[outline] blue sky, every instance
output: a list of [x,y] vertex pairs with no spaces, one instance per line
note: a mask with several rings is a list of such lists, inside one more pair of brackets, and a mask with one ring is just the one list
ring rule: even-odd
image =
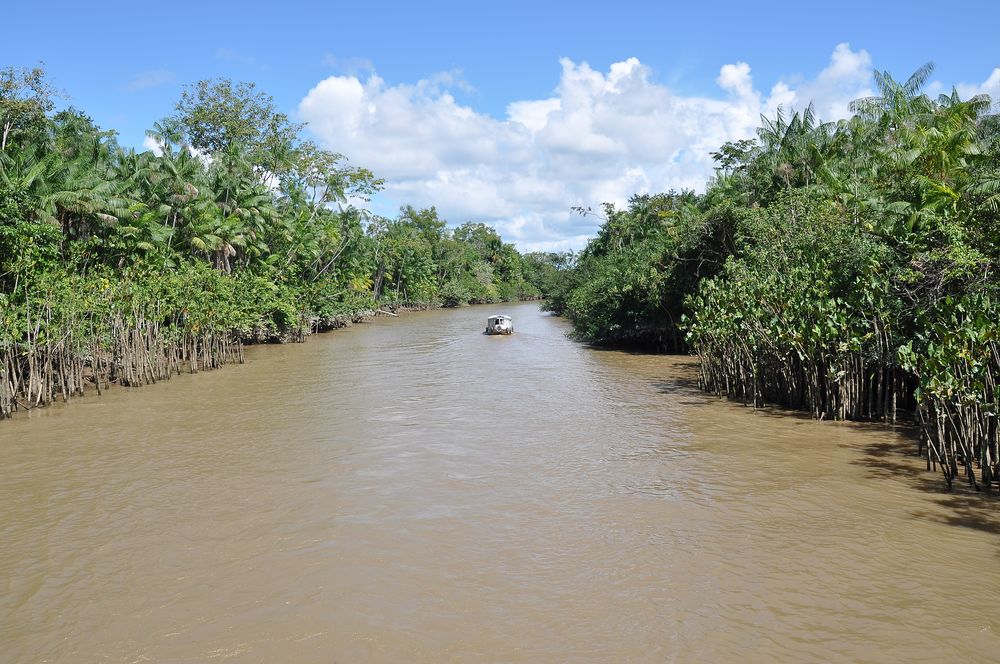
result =
[[399,204],[436,205],[448,221],[487,220],[524,248],[577,248],[593,230],[593,220],[572,216],[569,206],[623,200],[632,192],[702,184],[712,170],[705,153],[723,140],[749,134],[761,112],[817,98],[824,118],[844,113],[848,96],[867,90],[873,67],[904,77],[926,61],[935,62],[934,89],[960,84],[964,92],[990,92],[1000,55],[994,35],[1000,12],[995,3],[843,2],[833,4],[721,2],[667,3],[420,2],[235,3],[203,2],[12,3],[4,11],[0,65],[29,66],[43,60],[54,84],[103,127],[119,130],[122,143],[141,147],[146,128],[171,111],[184,83],[219,76],[255,82],[292,116],[310,121],[315,139],[389,178],[390,186],[374,205],[388,214]]

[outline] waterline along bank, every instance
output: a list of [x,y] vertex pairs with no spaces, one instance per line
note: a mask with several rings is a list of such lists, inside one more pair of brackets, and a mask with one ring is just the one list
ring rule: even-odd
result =
[[300,340],[313,331],[336,326],[364,311],[403,306],[453,306],[537,298],[550,265],[546,255],[522,254],[484,222],[447,223],[434,208],[403,206],[395,217],[374,215],[363,207],[385,182],[365,167],[346,164],[345,156],[319,147],[255,85],[223,79],[202,80],[187,86],[178,101],[147,133],[152,149],[139,152],[118,143],[116,131],[100,127],[79,108],[55,109],[57,95],[43,68],[1,68],[3,136],[0,147],[0,417],[80,394],[89,384],[100,391],[110,382],[131,386],[160,381],[180,371],[198,371],[241,360],[245,341]]
[[712,153],[718,169],[702,195],[688,190],[634,196],[625,208],[605,205],[600,230],[550,290],[549,307],[569,317],[580,338],[604,345],[632,344],[660,350],[698,353],[703,389],[749,404],[775,403],[804,411],[817,418],[874,421],[913,420],[921,431],[918,447],[928,468],[940,471],[947,487],[960,480],[987,493],[1000,489],[1000,238],[1000,114],[987,94],[964,98],[955,90],[936,96],[923,91],[934,69],[929,63],[902,81],[878,71],[875,95],[853,101],[850,118],[824,123],[811,106],[762,118],[755,137],[727,142]]

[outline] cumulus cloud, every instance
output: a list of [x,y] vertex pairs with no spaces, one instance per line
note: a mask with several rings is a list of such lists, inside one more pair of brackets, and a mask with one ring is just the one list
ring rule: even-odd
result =
[[968,99],[974,96],[984,94],[989,96],[992,102],[994,110],[1000,109],[1000,66],[993,69],[989,76],[984,82],[977,84],[958,84],[956,88],[960,96],[963,100]]
[[870,55],[865,50],[853,51],[847,43],[841,43],[835,48],[828,65],[812,80],[803,82],[794,88],[788,83],[780,81],[772,88],[770,97],[766,105],[768,110],[773,112],[779,105],[787,109],[803,110],[811,101],[817,114],[823,121],[833,121],[849,117],[849,105],[852,100],[875,95],[871,87],[873,68]]
[[735,64],[729,64],[725,65],[721,68],[720,73],[716,80],[720,87],[730,92],[738,98],[751,98],[755,96],[752,83],[752,79],[750,75],[750,66],[746,63],[740,61]]
[[162,156],[163,152],[163,147],[159,141],[151,136],[147,135],[143,140],[142,144],[145,149],[152,152],[156,157]]
[[777,106],[800,108],[815,98],[822,119],[846,117],[849,100],[870,94],[871,62],[868,53],[838,44],[827,67],[811,80],[775,83],[766,98],[754,84],[750,65],[742,62],[721,65],[717,81],[719,97],[680,96],[655,80],[653,72],[634,57],[611,65],[606,72],[563,58],[559,80],[549,98],[511,101],[503,118],[496,118],[459,103],[450,91],[467,87],[459,72],[440,74],[415,83],[389,84],[373,71],[365,79],[356,75],[331,76],[319,82],[302,100],[297,112],[322,144],[389,179],[383,199],[423,206],[434,205],[453,224],[471,220],[488,222],[524,250],[579,249],[596,230],[596,219],[570,214],[570,206],[596,206],[605,201],[623,205],[632,194],[687,188],[701,190],[714,169],[709,154],[724,142],[753,136],[762,113],[772,113]]

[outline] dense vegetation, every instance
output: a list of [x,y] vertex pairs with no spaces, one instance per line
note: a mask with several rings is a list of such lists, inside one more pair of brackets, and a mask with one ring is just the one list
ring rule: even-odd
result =
[[703,388],[756,405],[768,401],[810,411],[817,417],[893,421],[905,411],[919,423],[928,467],[940,465],[949,486],[962,471],[975,486],[977,468],[986,489],[999,480],[998,451],[1000,276],[996,270],[1000,256],[1000,121],[985,96],[962,100],[956,92],[933,99],[920,92],[932,69],[928,64],[903,83],[877,73],[878,96],[854,101],[851,119],[821,124],[811,110],[763,120],[756,139],[726,143],[714,154],[719,169],[703,196],[686,192],[634,197],[625,211],[607,205],[601,233],[575,258],[575,267],[561,271],[549,296],[549,307],[570,317],[579,336],[595,343],[635,343],[658,349],[698,353]]
[[55,112],[55,95],[42,69],[0,69],[0,417],[111,383],[138,385],[161,380],[180,370],[195,371],[242,358],[243,340],[299,340],[312,331],[340,326],[364,313],[388,306],[452,306],[536,297],[542,275],[535,259],[523,258],[489,226],[470,222],[451,230],[434,209],[403,208],[394,220],[373,216],[347,202],[368,200],[384,184],[372,173],[301,137],[303,127],[276,110],[272,99],[249,84],[214,79],[187,87],[174,112],[149,131],[159,150],[140,152],[118,145],[114,132],[98,128],[86,115],[72,108]]

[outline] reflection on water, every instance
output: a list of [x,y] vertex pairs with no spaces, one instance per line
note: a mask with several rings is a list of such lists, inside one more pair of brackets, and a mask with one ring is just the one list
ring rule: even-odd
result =
[[938,492],[938,478],[898,450],[910,448],[889,432],[753,411],[698,394],[691,360],[592,350],[567,340],[565,324],[527,304],[507,307],[518,325],[515,336],[493,337],[479,333],[493,307],[418,313],[313,338],[307,344],[249,349],[249,363],[137,390],[117,390],[0,424],[0,662],[274,661],[304,662],[579,661],[995,661],[1000,627],[1000,541],[994,500]]

